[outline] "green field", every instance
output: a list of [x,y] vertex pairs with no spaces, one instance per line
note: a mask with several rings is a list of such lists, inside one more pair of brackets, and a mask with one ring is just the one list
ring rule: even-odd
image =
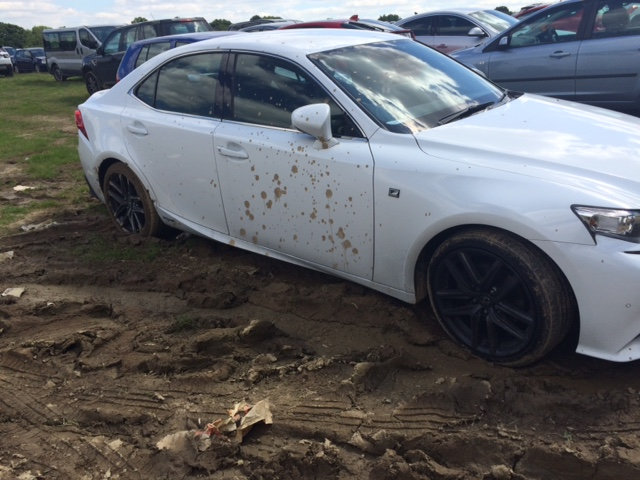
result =
[[[17,231],[25,222],[44,221],[59,211],[87,206],[88,190],[84,180],[77,153],[77,130],[75,126],[74,113],[77,106],[88,97],[82,78],[70,79],[64,82],[55,82],[51,75],[42,73],[17,74],[12,77],[0,77],[0,111],[2,116],[0,122],[0,236]],[[23,191],[13,190],[17,186],[31,187]]]

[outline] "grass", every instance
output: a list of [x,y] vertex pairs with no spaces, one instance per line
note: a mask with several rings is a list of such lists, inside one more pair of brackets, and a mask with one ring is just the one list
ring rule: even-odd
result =
[[2,105],[2,121],[0,125],[0,188],[5,196],[18,184],[36,187],[32,190],[16,195],[16,199],[7,201],[3,198],[0,204],[0,236],[14,231],[23,219],[49,214],[54,209],[63,209],[71,206],[76,208],[89,200],[77,153],[77,134],[74,117],[75,108],[88,97],[83,80],[79,78],[57,83],[50,74],[30,73],[0,78],[0,101]]
[[157,243],[149,241],[136,245],[126,245],[119,242],[115,242],[96,235],[90,239],[85,245],[77,248],[76,255],[90,263],[110,263],[122,261],[131,262],[140,262],[142,263],[154,261],[163,251],[162,246]]

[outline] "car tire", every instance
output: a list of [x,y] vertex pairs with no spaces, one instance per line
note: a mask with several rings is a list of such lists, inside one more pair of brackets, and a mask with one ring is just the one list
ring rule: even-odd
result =
[[122,163],[115,163],[108,168],[103,181],[103,190],[106,206],[115,225],[123,232],[131,234],[136,234],[147,237],[157,235],[162,224],[147,190],[129,167]]
[[93,72],[87,72],[84,76],[87,90],[90,95],[94,93],[103,89],[101,83],[97,77]]
[[564,277],[550,259],[532,245],[513,235],[495,229],[474,229],[461,232],[447,239],[438,246],[431,259],[427,271],[427,286],[432,307],[442,327],[452,338],[478,356],[501,365],[514,367],[525,366],[537,361],[550,352],[566,335],[577,314],[574,298]]
[[63,75],[59,67],[57,66],[52,66],[51,73],[55,80],[59,82],[65,81],[67,79]]

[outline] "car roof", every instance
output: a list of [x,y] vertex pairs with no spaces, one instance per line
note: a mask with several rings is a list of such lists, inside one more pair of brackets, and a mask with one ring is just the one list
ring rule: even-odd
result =
[[250,32],[263,31],[260,29],[276,29],[281,28],[285,26],[301,23],[301,21],[295,20],[281,20],[283,21],[264,22],[248,26],[235,30],[230,31]]
[[75,30],[81,28],[87,28],[87,29],[103,27],[112,27],[116,28],[126,26],[125,24],[85,24],[72,27],[49,28],[42,30],[42,33],[51,33],[69,31]]
[[241,33],[237,31],[210,31],[208,32],[196,32],[190,33],[174,34],[157,37],[153,37],[140,40],[133,43],[129,48],[132,48],[155,43],[160,43],[174,40],[179,41],[189,41],[196,42],[208,39]]
[[198,20],[198,21],[202,20],[207,21],[202,17],[176,17],[172,18],[168,18],[155,20],[149,20],[130,24],[120,25],[110,32],[109,35],[113,35],[113,32],[125,30],[131,28],[135,26],[154,25],[158,24],[176,22],[176,23],[183,22],[194,21]]
[[306,55],[322,51],[360,44],[364,44],[379,41],[399,40],[404,37],[384,32],[350,29],[302,28],[300,29],[282,29],[252,33],[243,35],[234,35],[202,41],[182,47],[183,53],[187,49],[195,51],[208,49],[213,45],[221,49],[242,49],[267,52],[287,56]]
[[405,20],[408,18],[419,17],[427,15],[438,14],[467,14],[479,11],[489,11],[494,9],[488,8],[449,8],[445,9],[430,11],[419,13],[411,17],[408,17],[401,20]]

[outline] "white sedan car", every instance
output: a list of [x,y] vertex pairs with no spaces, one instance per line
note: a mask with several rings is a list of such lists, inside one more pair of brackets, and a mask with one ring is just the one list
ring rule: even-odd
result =
[[153,235],[166,225],[348,279],[412,303],[428,298],[438,319],[450,336],[475,354],[498,364],[520,366],[542,358],[572,331],[579,331],[577,351],[616,362],[640,359],[640,120],[623,114],[548,98],[508,93],[450,58],[414,41],[389,34],[346,30],[289,30],[217,38],[177,48],[154,57],[109,90],[96,93],[78,108],[79,154],[90,188],[106,205],[118,229],[134,234]]

